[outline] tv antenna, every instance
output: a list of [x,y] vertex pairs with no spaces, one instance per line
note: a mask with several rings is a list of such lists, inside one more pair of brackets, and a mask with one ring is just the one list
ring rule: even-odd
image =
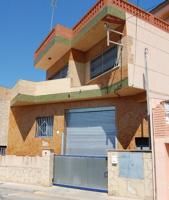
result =
[[52,13],[51,20],[51,31],[53,28],[53,23],[55,10],[57,4],[57,0],[51,0]]

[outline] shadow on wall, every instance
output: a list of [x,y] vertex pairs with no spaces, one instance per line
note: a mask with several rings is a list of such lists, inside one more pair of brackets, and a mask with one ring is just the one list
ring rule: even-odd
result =
[[167,143],[165,143],[166,148],[168,157],[169,157],[169,144]]
[[146,108],[146,103],[138,103],[135,101],[131,102],[133,101],[128,102],[127,100],[123,100],[122,104],[119,104],[121,105],[117,107],[117,118],[118,140],[122,147],[125,149],[129,148],[129,149],[134,148],[136,147],[134,146],[133,146],[130,148],[131,142],[131,141],[135,141],[133,139],[137,134],[137,137],[147,137],[148,135],[147,119]]
[[[146,114],[146,103],[140,103],[135,100],[136,99],[131,100],[131,98],[119,98],[117,104],[115,103],[117,109],[116,116],[116,121],[118,133],[117,135],[118,139],[119,142],[124,149],[130,148],[134,148],[135,146],[133,138],[137,135],[137,137],[147,137],[148,134]],[[17,126],[19,130],[17,134],[18,134],[22,137],[23,141],[25,141],[31,131],[32,127],[34,127],[35,119],[36,121],[36,116],[45,116],[54,115],[55,112],[56,114],[56,110],[51,105],[51,109],[48,105],[42,108],[41,106],[37,106],[35,110],[34,107],[29,107],[25,108],[21,107],[13,108],[11,109],[13,117],[12,122],[10,123],[16,123],[16,125],[15,124],[11,124],[10,128],[13,129]],[[112,137],[108,139],[113,143]],[[32,134],[35,134],[35,131],[32,131]],[[12,134],[13,130],[11,130]]]
[[[36,117],[31,117],[30,114],[30,110],[26,110],[22,108],[12,108],[11,110],[16,122],[16,124],[19,130],[22,137],[23,141],[25,141],[33,126],[36,119],[34,118]],[[29,111],[29,116],[28,114]]]

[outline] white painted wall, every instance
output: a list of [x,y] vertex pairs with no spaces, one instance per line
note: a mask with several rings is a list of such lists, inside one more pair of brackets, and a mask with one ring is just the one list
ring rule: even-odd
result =
[[169,81],[169,33],[166,32],[146,22],[127,13],[126,15],[127,21],[126,20],[127,28],[127,33],[129,42],[128,51],[129,56],[128,59],[128,68],[129,86],[143,89],[145,88],[144,83],[145,64],[144,51],[145,48],[148,48],[149,53],[148,54],[148,62],[149,84],[150,90],[153,96],[154,97],[158,96],[158,98],[169,98],[169,87],[168,89]]

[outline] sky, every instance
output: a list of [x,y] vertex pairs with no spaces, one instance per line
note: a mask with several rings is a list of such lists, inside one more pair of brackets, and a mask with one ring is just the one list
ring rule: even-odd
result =
[[[38,47],[50,31],[51,13],[52,13],[51,4],[51,0],[0,0],[0,86],[12,88],[15,85],[17,81],[21,79],[25,80],[38,81],[45,81],[45,72],[39,69],[35,69],[33,65],[34,52]],[[57,0],[57,6],[55,10],[54,21],[53,25],[59,23],[70,28],[78,22],[83,15],[88,11],[97,0]],[[138,4],[142,8],[150,10],[156,5],[164,0],[131,0],[132,3]]]

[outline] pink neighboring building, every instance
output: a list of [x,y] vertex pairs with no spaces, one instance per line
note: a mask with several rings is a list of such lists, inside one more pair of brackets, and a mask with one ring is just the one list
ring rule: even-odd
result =
[[162,102],[158,104],[157,103],[153,110],[153,115],[154,135],[155,151],[156,165],[156,169],[157,197],[158,200],[168,200],[169,198],[169,150],[169,122],[168,118],[169,104],[167,103]]
[[[168,200],[169,198],[169,145],[169,103],[166,102],[167,96],[160,95],[156,95],[150,100],[152,101],[153,115],[153,122],[154,142],[155,156],[156,186],[157,200]],[[169,1],[167,0],[166,0],[151,11],[151,13],[158,17],[159,17],[168,22],[169,22]]]

